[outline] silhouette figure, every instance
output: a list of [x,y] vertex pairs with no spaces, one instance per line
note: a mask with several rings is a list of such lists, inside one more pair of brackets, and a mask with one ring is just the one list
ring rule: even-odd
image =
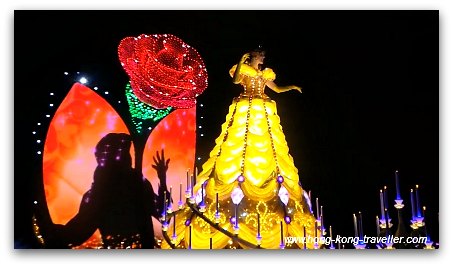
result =
[[170,159],[165,160],[164,151],[156,152],[153,167],[157,172],[160,182],[157,196],[154,192],[152,186],[148,180],[142,176],[141,170],[132,169],[132,161],[130,153],[131,137],[127,134],[109,133],[99,141],[96,147],[95,155],[98,165],[94,173],[94,179],[91,187],[83,196],[78,213],[65,225],[56,225],[48,234],[46,238],[46,247],[53,248],[66,248],[79,245],[87,241],[98,228],[102,236],[104,248],[154,248],[155,244],[153,228],[151,216],[159,219],[164,203],[164,191],[168,197],[170,195],[166,187],[166,174]]

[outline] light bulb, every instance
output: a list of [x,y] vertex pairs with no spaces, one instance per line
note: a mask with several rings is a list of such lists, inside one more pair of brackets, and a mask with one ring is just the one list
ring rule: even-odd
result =
[[80,83],[85,84],[89,81],[84,77],[81,77],[79,80]]

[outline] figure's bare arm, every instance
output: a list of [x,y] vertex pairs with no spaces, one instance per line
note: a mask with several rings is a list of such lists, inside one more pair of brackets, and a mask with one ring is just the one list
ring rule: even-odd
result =
[[267,81],[266,84],[267,88],[268,87],[275,92],[278,93],[286,92],[292,90],[296,90],[302,93],[302,88],[298,86],[293,85],[287,86],[279,86],[272,81]]
[[240,71],[241,67],[250,56],[250,55],[251,54],[247,53],[243,55],[240,61],[237,65],[236,69],[233,76],[233,83],[235,84],[239,84],[242,80],[242,76],[240,75]]
[[152,190],[148,190],[152,197],[155,202],[155,208],[151,210],[151,215],[158,219],[163,211],[162,209],[166,201],[171,201],[170,197],[170,193],[167,188],[166,179],[166,174],[168,170],[170,159],[166,159],[164,154],[164,150],[162,149],[160,154],[157,150],[155,156],[153,156],[154,164],[152,166],[156,171],[158,175],[159,180],[158,195],[155,195],[150,185],[149,188]]
[[85,193],[82,199],[78,213],[65,225],[57,224],[53,224],[51,228],[47,229],[46,233],[44,236],[46,247],[51,248],[69,248],[80,245],[87,241],[93,234],[99,226],[99,217],[101,207],[98,201],[93,199],[93,191],[91,190]]

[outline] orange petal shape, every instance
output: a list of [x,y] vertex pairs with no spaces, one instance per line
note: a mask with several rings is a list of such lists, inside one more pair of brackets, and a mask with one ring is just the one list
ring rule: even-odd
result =
[[[89,189],[93,180],[93,174],[97,164],[94,155],[94,148],[101,138],[110,133],[129,133],[128,129],[121,118],[109,103],[89,88],[76,82],[57,110],[50,124],[45,143],[43,159],[43,180],[48,208],[53,222],[59,224],[66,224],[78,211],[83,194]],[[85,243],[93,244],[100,243],[100,236],[98,231]],[[134,155],[132,146],[130,155]]]
[[[152,132],[147,141],[143,157],[143,174],[152,184],[154,190],[157,194],[159,180],[155,170],[151,167],[154,163],[152,157],[156,155],[156,151],[160,151],[164,149],[165,159],[170,159],[169,166],[167,173],[167,185],[168,189],[172,188],[173,210],[177,209],[180,192],[180,183],[182,183],[182,201],[185,202],[184,192],[186,188],[186,175],[187,169],[193,168],[195,159],[196,127],[196,106],[189,109],[179,109],[172,112],[160,122]],[[162,238],[161,223],[153,218],[155,237]]]
[[[46,198],[50,214],[53,222],[59,224],[66,224],[78,211],[82,196],[90,188],[93,178],[93,173],[97,165],[94,155],[94,148],[101,138],[110,132],[123,133],[129,133],[128,129],[116,111],[101,97],[89,88],[76,83],[61,104],[54,116],[49,127],[44,148],[43,169],[43,178]],[[176,110],[162,120],[151,133],[147,141],[143,157],[143,174],[150,180],[156,192],[158,187],[158,179],[152,165],[154,156],[157,150],[165,149],[165,157],[171,159],[167,176],[167,187],[173,186],[173,199],[176,209],[179,198],[179,186],[182,181],[183,192],[186,187],[186,170],[194,166],[196,131],[196,107],[188,109]],[[98,246],[102,241],[98,230],[92,237],[78,248]],[[154,219],[154,226],[156,237],[162,237],[160,223]],[[130,153],[134,157],[133,146]]]

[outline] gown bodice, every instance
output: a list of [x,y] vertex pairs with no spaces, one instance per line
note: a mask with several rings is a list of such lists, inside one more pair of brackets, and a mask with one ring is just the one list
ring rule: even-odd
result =
[[[264,92],[267,81],[273,81],[276,76],[272,69],[266,68],[263,70],[258,70],[248,65],[242,64],[240,71],[240,84],[243,86],[244,90],[239,97],[242,98],[248,98],[251,96],[254,98],[268,99],[268,96]],[[230,70],[231,77],[233,77],[237,67],[235,64]]]

